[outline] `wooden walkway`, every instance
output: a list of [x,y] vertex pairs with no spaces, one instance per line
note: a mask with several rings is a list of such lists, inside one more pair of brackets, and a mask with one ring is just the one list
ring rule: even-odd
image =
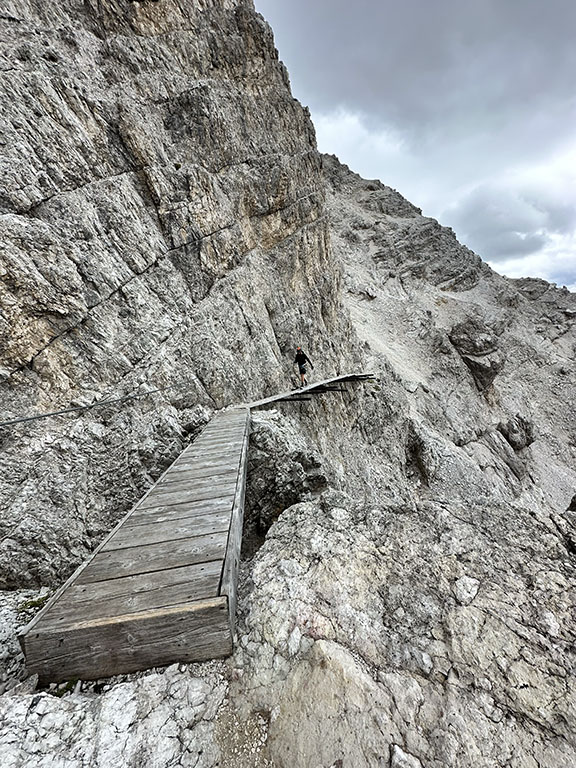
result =
[[236,580],[241,541],[250,411],[243,409],[219,413],[124,519],[116,527],[84,565],[80,567],[22,633],[21,640],[29,673],[38,673],[42,682],[75,678],[94,679],[180,661],[197,661],[231,654]]
[[372,379],[372,374],[353,374],[333,378],[219,413],[93,553],[24,629],[19,638],[25,654],[28,672],[38,674],[42,682],[76,679],[96,679],[177,662],[199,661],[226,656],[232,652],[237,580],[242,532],[250,420],[250,409],[286,402],[309,400],[315,395],[345,391],[344,383]]
[[342,375],[307,385],[301,388],[272,396],[261,400],[248,403],[243,406],[250,409],[254,409],[271,405],[281,402],[307,401],[312,399],[312,396],[332,392],[343,392],[348,391],[342,387],[347,383],[365,381],[374,379],[374,375],[370,373],[360,373]]

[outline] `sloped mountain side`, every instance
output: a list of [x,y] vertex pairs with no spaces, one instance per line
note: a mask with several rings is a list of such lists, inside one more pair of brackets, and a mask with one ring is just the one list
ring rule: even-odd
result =
[[[0,703],[0,751],[8,767],[340,768],[567,768],[576,764],[576,715],[573,612],[576,601],[575,336],[576,296],[541,281],[502,279],[443,228],[382,183],[362,179],[332,157],[319,158],[309,117],[292,98],[268,28],[248,2],[172,0],[28,3],[3,11],[5,99],[1,102],[11,139],[3,148],[10,181],[3,195],[3,315],[7,329],[4,356],[4,413],[49,409],[154,386],[185,383],[186,388],[2,433],[3,540],[0,564],[4,585],[27,591],[5,593],[0,614],[6,622],[0,658],[9,674]],[[299,340],[310,354],[317,376],[358,367],[376,372],[376,383],[253,414],[236,650],[228,661],[148,671],[107,681],[72,681],[51,691],[36,691],[15,650],[14,627],[37,609],[35,588],[58,584],[218,408],[288,388],[292,346]]]
[[[510,280],[493,272],[481,259],[457,241],[452,231],[425,217],[396,192],[377,181],[365,181],[329,155],[323,159],[327,182],[332,246],[345,271],[344,297],[356,330],[375,365],[385,359],[409,395],[410,411],[414,415],[413,448],[424,457],[416,462],[427,494],[435,476],[444,474],[437,455],[455,450],[482,469],[486,489],[498,488],[512,498],[545,515],[553,514],[556,524],[567,530],[566,512],[576,489],[576,416],[575,411],[576,295],[540,280]],[[471,495],[468,485],[452,487],[449,496]]]

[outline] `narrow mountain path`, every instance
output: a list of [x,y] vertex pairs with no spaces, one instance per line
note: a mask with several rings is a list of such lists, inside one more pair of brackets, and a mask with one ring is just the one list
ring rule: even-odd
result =
[[371,380],[371,374],[362,373],[339,376],[271,397],[227,409],[217,414],[160,478],[23,631],[20,637],[29,672],[38,674],[41,682],[100,678],[180,661],[198,661],[230,655],[233,646],[237,575],[241,548],[251,409],[283,402],[305,401],[322,394],[342,392],[344,383]]

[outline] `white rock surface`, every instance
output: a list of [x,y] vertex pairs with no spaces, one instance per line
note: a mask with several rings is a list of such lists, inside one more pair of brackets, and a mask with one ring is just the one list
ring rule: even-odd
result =
[[0,698],[0,748],[4,768],[21,768],[32,765],[42,768],[65,768],[78,765],[103,768],[114,765],[138,768],[145,765],[151,768],[183,767],[212,768],[219,765],[220,751],[214,740],[215,716],[224,699],[226,684],[221,674],[214,674],[208,679],[193,677],[174,665],[159,673],[149,674],[134,681],[115,684],[100,695],[75,693],[59,699],[47,693]]
[[454,583],[453,590],[455,596],[459,603],[466,605],[472,602],[478,591],[480,584],[479,580],[468,576],[463,576]]

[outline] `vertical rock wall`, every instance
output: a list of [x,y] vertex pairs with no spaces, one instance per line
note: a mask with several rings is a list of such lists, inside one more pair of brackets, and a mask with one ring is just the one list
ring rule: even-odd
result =
[[85,414],[2,430],[0,583],[9,587],[50,582],[71,570],[99,537],[182,447],[182,424],[197,425],[213,410],[287,385],[294,344],[303,343],[330,374],[344,362],[345,354],[332,340],[349,338],[350,330],[339,303],[339,273],[328,248],[320,164],[309,114],[291,97],[286,70],[278,61],[270,29],[249,2],[145,1],[44,2],[10,3],[2,18],[1,273],[0,407],[5,416],[35,413],[164,386],[176,386],[166,393]]

